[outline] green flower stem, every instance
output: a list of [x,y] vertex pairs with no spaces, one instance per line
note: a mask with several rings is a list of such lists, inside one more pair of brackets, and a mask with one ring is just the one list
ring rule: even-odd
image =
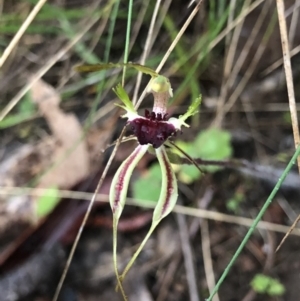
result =
[[118,221],[118,217],[114,216],[113,219],[113,260],[115,273],[117,280],[117,285],[116,289],[117,291],[119,287],[124,300],[125,301],[127,301],[127,298],[124,289],[120,280],[120,276],[118,271],[117,254],[117,231]]
[[262,208],[258,214],[252,225],[245,236],[239,247],[228,264],[227,266],[209,297],[206,301],[211,301],[213,297],[219,289],[224,280],[228,274],[231,268],[243,249],[252,234],[256,228],[257,225],[262,218],[267,209],[273,200],[280,187],[284,181],[287,175],[296,161],[298,156],[300,155],[300,146],[298,146],[298,147],[289,163],[284,171],[282,175],[279,179],[276,185]]
[[[135,261],[142,250],[153,232],[159,223],[161,221],[153,221],[152,225],[144,239],[137,250],[134,254],[129,262],[125,268],[119,279],[120,282],[122,282]],[[120,285],[119,281],[118,284],[119,285]]]

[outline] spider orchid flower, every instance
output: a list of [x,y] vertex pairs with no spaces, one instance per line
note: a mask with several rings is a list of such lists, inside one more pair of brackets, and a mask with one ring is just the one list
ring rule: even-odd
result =
[[[147,241],[151,234],[162,219],[170,213],[174,207],[176,203],[178,195],[178,190],[176,177],[170,162],[164,145],[170,137],[174,136],[184,126],[188,127],[184,120],[196,113],[201,101],[201,98],[196,99],[189,108],[187,113],[177,118],[168,118],[167,109],[168,100],[172,97],[172,91],[168,78],[159,75],[151,80],[149,91],[154,95],[154,105],[151,113],[146,110],[144,116],[140,116],[137,112],[124,89],[119,85],[113,90],[123,103],[122,108],[126,110],[126,114],[123,117],[128,119],[127,123],[131,128],[138,141],[138,145],[128,158],[121,164],[113,179],[110,190],[110,204],[113,212],[114,240],[114,255],[115,269],[118,280],[118,287]],[[120,276],[117,271],[116,254],[116,241],[118,221],[120,217],[125,204],[130,178],[134,169],[142,157],[150,148],[154,149],[161,168],[162,178],[160,197],[154,210],[151,227],[148,233],[138,249]]]

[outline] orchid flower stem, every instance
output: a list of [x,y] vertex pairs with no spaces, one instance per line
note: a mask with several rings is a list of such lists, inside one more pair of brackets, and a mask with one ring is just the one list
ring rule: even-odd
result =
[[127,301],[124,289],[120,280],[120,276],[118,271],[117,248],[117,230],[118,222],[124,207],[130,178],[134,169],[142,157],[147,151],[149,147],[148,145],[139,145],[133,152],[121,165],[115,175],[113,179],[111,184],[110,195],[110,204],[112,209],[113,215],[113,256],[114,268],[117,280],[117,287],[116,289],[120,288],[122,295],[124,300]]
[[116,289],[117,291],[119,287],[121,292],[121,293],[124,299],[124,301],[127,301],[127,297],[126,297],[124,289],[120,280],[120,276],[118,270],[117,251],[117,233],[118,219],[115,215],[113,218],[113,256],[114,268],[118,284],[117,282],[117,286]]
[[[159,221],[153,221],[151,226],[147,234],[137,250],[134,254],[121,275],[119,280],[122,282],[135,261],[142,250],[147,242],[149,238],[159,223]],[[120,285],[119,281],[118,283],[118,287]]]

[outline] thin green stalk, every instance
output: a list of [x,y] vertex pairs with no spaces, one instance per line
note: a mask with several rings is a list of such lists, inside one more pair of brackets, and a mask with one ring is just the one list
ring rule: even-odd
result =
[[[126,64],[128,61],[129,46],[130,38],[130,34],[131,24],[132,14],[133,0],[129,0],[128,17],[127,27],[126,36],[125,46],[124,55],[124,61],[122,61]],[[125,82],[126,67],[125,65],[123,68],[122,85],[123,87]]]
[[113,260],[115,273],[117,280],[117,285],[116,290],[120,288],[121,293],[123,297],[124,301],[127,301],[127,298],[123,287],[122,284],[118,270],[117,257],[117,234],[118,224],[118,220],[114,215],[113,220]]
[[[169,33],[171,37],[173,41],[178,33],[178,30],[176,30],[176,26],[172,18],[168,15],[166,15],[164,20],[164,24]],[[199,85],[198,81],[195,76],[190,78],[192,79],[188,82],[189,86],[189,90],[190,90],[192,94],[191,99],[194,99],[198,97],[200,93]],[[182,43],[178,43],[174,50],[177,57],[176,61],[180,61],[181,59],[185,57],[188,52],[181,44]],[[189,61],[182,65],[181,69],[184,75],[188,73],[192,66],[192,63]],[[170,101],[171,103],[174,99]]]
[[211,301],[213,297],[219,289],[224,280],[228,274],[231,268],[243,249],[252,234],[256,228],[256,227],[262,218],[267,209],[273,200],[275,196],[285,179],[291,169],[295,163],[297,159],[300,154],[300,147],[299,145],[293,156],[273,190],[255,219],[252,225],[245,236],[239,247],[228,264],[227,266],[209,297],[206,301]]
[[120,0],[117,0],[113,8],[111,18],[110,16],[111,21],[109,25],[108,34],[107,40],[104,53],[104,62],[106,63],[109,61],[110,51],[111,48],[114,31],[116,20],[118,15]]
[[[114,31],[116,21],[118,13],[119,8],[120,0],[117,0],[114,5],[110,19],[110,22],[108,32],[108,36],[106,42],[104,54],[104,63],[107,63],[109,60],[110,53]],[[88,129],[92,123],[93,117],[95,113],[100,102],[101,97],[102,93],[105,83],[104,79],[103,81],[100,82],[99,91],[97,95],[90,111],[88,119],[86,123],[86,127],[84,128]],[[103,71],[103,75],[105,78],[105,75],[106,71]]]
[[[209,54],[211,49],[211,46],[216,37],[219,35],[228,17],[229,11],[229,7],[220,19],[218,18],[210,28],[207,35],[203,36],[196,44],[201,45],[201,50],[198,56],[196,61],[185,76],[185,79],[177,89],[173,99],[175,99],[177,95],[179,95],[188,84],[192,82],[195,73],[199,68],[200,64],[203,63]],[[189,56],[181,56],[177,63],[180,67],[188,63],[185,61]]]
[[126,266],[124,270],[120,276],[120,282],[122,282],[129,271],[133,264],[136,260],[140,253],[144,247],[155,229],[159,223],[160,222],[154,222],[148,232],[144,239],[137,250],[132,257],[129,262]]
[[[60,27],[64,35],[70,40],[72,40],[76,35],[77,34],[73,24],[70,22],[70,18],[68,18],[68,14],[66,12],[65,8],[61,8],[57,6],[49,5],[51,4],[46,4],[44,7],[48,14],[55,16],[55,18],[59,21]],[[95,64],[100,63],[100,62],[99,58],[88,49],[83,41],[77,43],[74,47],[75,51],[76,51],[83,61],[89,64]],[[84,11],[82,11],[81,16],[83,17],[85,16]],[[95,10],[93,10],[92,14],[94,15]],[[48,25],[46,28],[49,29]]]

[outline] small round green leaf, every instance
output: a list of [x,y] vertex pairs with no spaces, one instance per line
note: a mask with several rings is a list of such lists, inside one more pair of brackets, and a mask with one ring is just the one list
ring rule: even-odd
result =
[[161,169],[159,164],[155,164],[151,166],[151,167],[147,172],[139,177],[133,184],[133,195],[135,199],[140,200],[151,201],[156,202],[159,198],[160,194],[162,177],[161,176]]
[[57,187],[54,187],[47,189],[44,195],[38,198],[37,201],[36,213],[39,218],[46,216],[47,214],[51,212],[59,201],[60,200],[59,191]]

